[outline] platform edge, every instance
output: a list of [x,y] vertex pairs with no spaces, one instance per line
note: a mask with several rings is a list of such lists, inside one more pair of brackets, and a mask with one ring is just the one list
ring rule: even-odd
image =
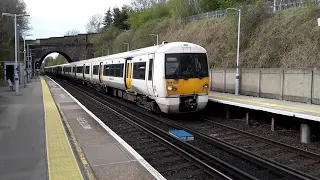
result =
[[83,105],[74,97],[66,90],[59,84],[53,80],[53,79],[48,76],[45,76],[48,78],[62,89],[67,94],[84,110],[99,124],[112,136],[127,150],[131,153],[130,154],[134,156],[141,165],[153,175],[156,179],[160,180],[164,180],[167,178],[165,178],[156,170],[139,154],[128,144],[119,136],[107,126],[97,117],[89,110]]

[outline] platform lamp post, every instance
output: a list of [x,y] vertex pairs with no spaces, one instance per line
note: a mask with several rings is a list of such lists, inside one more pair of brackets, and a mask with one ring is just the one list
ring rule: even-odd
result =
[[14,71],[15,75],[14,77],[15,81],[15,95],[19,95],[19,83],[18,68],[17,70],[18,66],[17,61],[18,55],[17,42],[18,44],[17,39],[17,17],[30,16],[26,14],[17,14],[19,15],[15,14],[7,13],[2,13],[2,16],[6,16],[13,17],[14,19],[15,38],[15,67]]
[[227,8],[227,10],[237,11],[238,13],[238,35],[237,52],[237,65],[236,80],[235,91],[235,95],[239,95],[239,88],[240,74],[239,75],[240,68],[239,70],[240,66],[239,62],[240,60],[240,33],[241,17],[241,9],[231,8]]
[[157,40],[157,46],[159,43],[159,38],[158,34],[150,34],[150,36],[156,36]]
[[25,34],[23,40],[24,38],[24,52],[23,50],[24,54],[24,73],[25,71],[24,78],[24,84],[26,85],[27,82],[26,82],[28,78],[27,65],[28,61],[27,63],[27,58],[26,43],[26,37],[28,36],[32,36],[29,34]]
[[130,49],[130,43],[126,42],[124,42],[122,43],[127,45],[127,51],[131,50]]
[[30,71],[31,67],[30,69],[31,65],[31,49],[28,47],[32,44],[27,44],[27,66],[28,70],[27,68],[28,72],[27,81],[30,82],[31,74],[31,69]]

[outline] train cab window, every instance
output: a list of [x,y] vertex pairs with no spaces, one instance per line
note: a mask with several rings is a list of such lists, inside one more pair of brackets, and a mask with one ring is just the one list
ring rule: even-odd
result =
[[94,65],[93,68],[93,73],[94,75],[98,75],[99,65]]
[[146,62],[138,62],[136,63],[132,63],[134,64],[133,69],[133,79],[142,79],[144,80],[145,78]]
[[103,74],[105,76],[109,76],[110,74],[110,65],[104,65],[104,69]]
[[85,69],[85,74],[89,74],[90,66],[86,66]]
[[152,74],[153,68],[153,59],[150,59],[149,62],[149,69],[148,80],[152,80],[152,78],[153,72]]

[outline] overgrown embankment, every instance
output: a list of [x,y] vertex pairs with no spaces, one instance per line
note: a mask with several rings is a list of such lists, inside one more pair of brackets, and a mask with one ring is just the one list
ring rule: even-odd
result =
[[[320,7],[315,7],[291,9],[279,12],[274,14],[264,5],[258,5],[243,10],[241,32],[241,46],[240,50],[241,54],[241,67],[277,68],[280,67],[301,68],[320,67],[320,27],[317,26],[317,19],[320,12]],[[103,45],[110,50],[110,53],[117,53],[126,51],[127,46],[122,42],[130,42],[130,50],[150,46],[156,42],[155,37],[148,35],[151,33],[158,33],[160,41],[182,41],[195,43],[201,45],[207,49],[211,67],[235,67],[236,63],[237,37],[237,14],[231,12],[227,17],[216,19],[210,19],[184,24],[176,24],[176,20],[170,18],[166,18],[148,21],[137,28],[123,32],[115,28],[109,28],[97,39],[93,41],[99,54]]]

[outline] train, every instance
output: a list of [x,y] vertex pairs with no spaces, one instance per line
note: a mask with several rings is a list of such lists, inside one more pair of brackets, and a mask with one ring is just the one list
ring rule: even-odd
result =
[[210,81],[208,59],[206,49],[197,44],[186,42],[162,42],[161,44],[111,55],[98,57],[59,65],[44,67],[45,73],[64,77],[70,80],[77,81],[94,88],[99,91],[104,91],[109,94],[133,102],[137,105],[153,112],[169,114],[183,114],[202,111],[207,107]]

